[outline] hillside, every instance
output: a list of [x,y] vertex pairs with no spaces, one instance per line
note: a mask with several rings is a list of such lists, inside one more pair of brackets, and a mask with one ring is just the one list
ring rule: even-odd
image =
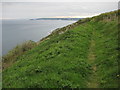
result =
[[120,15],[117,10],[112,12],[106,13],[90,18],[82,19],[75,23],[62,28],[56,30],[50,35],[44,38],[40,41],[31,49],[30,49],[16,57],[14,59],[15,62],[10,66],[3,70],[3,88],[119,88],[118,84],[120,76],[118,69],[118,56],[119,58],[118,52],[120,48],[118,45],[118,33],[119,35],[118,27],[118,16]]

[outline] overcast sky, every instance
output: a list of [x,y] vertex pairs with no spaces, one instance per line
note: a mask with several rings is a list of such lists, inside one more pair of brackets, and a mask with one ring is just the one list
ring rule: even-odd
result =
[[118,2],[120,0],[0,0],[3,2]]
[[[16,19],[27,18],[25,19],[32,18],[49,17],[65,17],[69,16],[74,17],[81,17],[81,18],[85,17],[89,17],[97,15],[101,13],[107,12],[115,10],[119,9],[118,8],[118,4],[117,0],[115,1],[117,2],[113,2],[113,0],[109,0],[112,2],[71,2],[70,1],[73,1],[73,0],[70,0],[69,1],[68,3],[68,0],[64,0],[65,1],[67,2],[63,2],[63,0],[58,0],[55,1],[62,1],[60,2],[32,2],[34,0],[28,0],[31,1],[31,2],[16,2],[19,0],[9,0],[9,3],[8,1],[7,3],[8,0],[4,0],[4,2],[2,2],[2,13],[3,19],[12,19],[12,18]],[[74,1],[79,1],[78,0],[74,0]],[[46,1],[48,0],[43,0]],[[50,0],[53,1],[54,1],[54,0]]]

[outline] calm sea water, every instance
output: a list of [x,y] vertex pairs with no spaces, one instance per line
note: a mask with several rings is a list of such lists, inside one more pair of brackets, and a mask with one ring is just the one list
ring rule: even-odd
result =
[[61,27],[65,26],[72,23],[77,22],[75,21],[59,20],[3,20],[2,25],[2,54],[4,55],[18,44],[20,44],[28,40],[38,41],[49,34],[54,30]]

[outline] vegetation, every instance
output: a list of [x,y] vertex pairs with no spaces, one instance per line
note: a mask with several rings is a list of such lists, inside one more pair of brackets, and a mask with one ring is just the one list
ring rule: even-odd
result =
[[119,77],[118,64],[118,52],[120,48],[118,45],[118,15],[119,15],[118,11],[114,11],[114,12],[107,13],[91,18],[84,19],[79,21],[75,23],[62,28],[55,31],[50,35],[46,37],[39,42],[38,41],[37,45],[20,56],[18,55],[16,59],[16,62],[9,67],[3,71],[3,87],[6,88],[92,88],[118,88],[118,84],[120,76]]
[[25,52],[31,49],[36,46],[36,43],[30,40],[31,41],[27,41],[20,45],[18,45],[10,51],[9,51],[7,55],[5,55],[2,57],[3,63],[3,69],[5,69],[11,65],[15,62],[16,62],[18,57],[22,56]]

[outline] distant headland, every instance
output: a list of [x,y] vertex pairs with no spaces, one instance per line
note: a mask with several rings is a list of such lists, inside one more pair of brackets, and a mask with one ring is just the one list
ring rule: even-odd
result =
[[36,18],[34,19],[29,19],[32,20],[75,20],[76,21],[81,19],[83,18]]

